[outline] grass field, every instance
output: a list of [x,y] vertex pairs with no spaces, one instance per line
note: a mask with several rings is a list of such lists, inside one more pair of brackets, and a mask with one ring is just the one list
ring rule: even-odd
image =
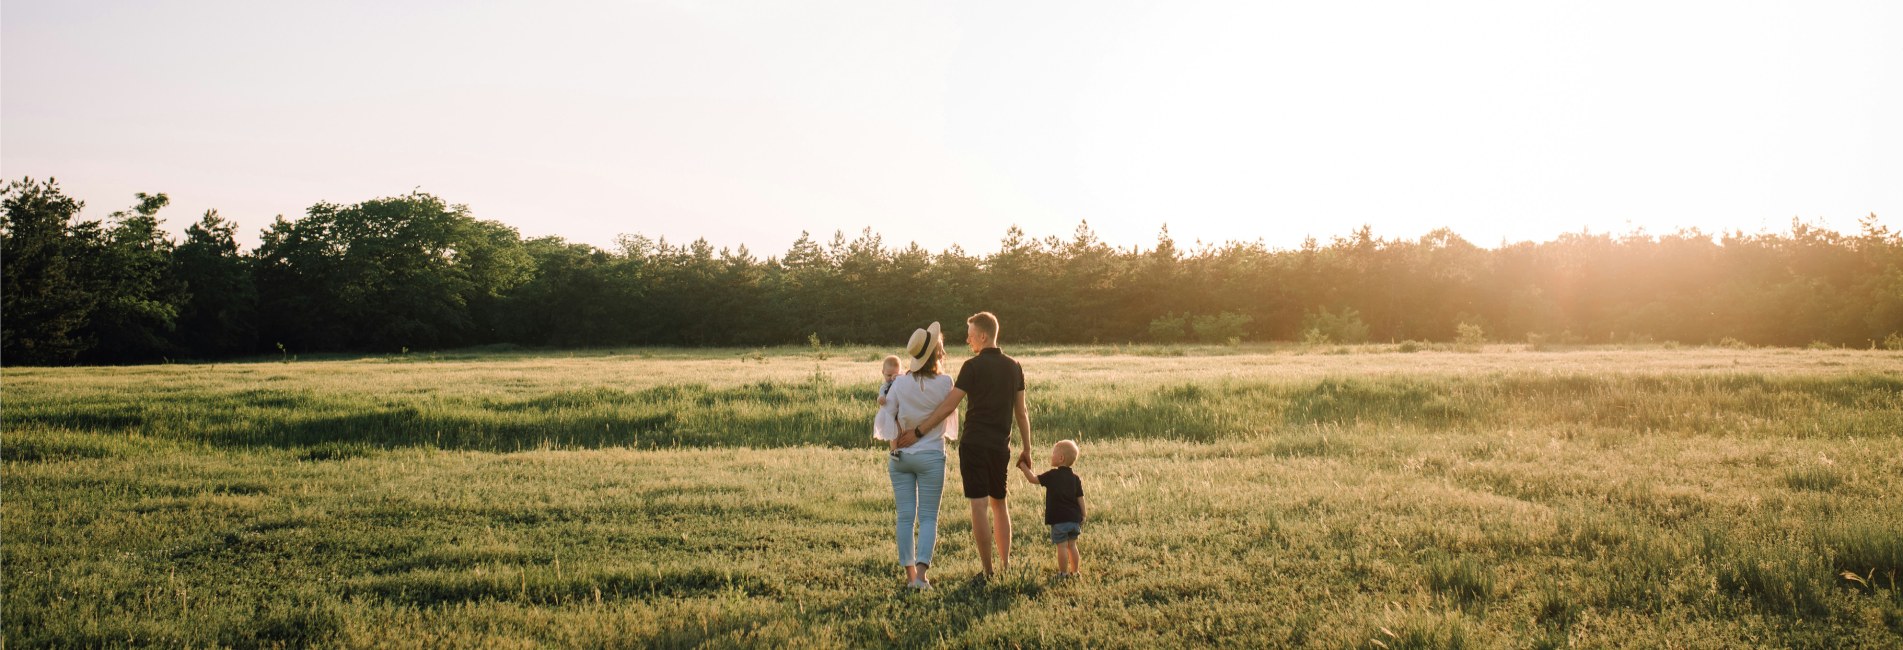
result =
[[1903,354],[1880,351],[1629,347],[1536,352],[1513,346],[1403,353],[1391,345],[1344,348],[1008,347],[1026,366],[1040,462],[1052,440],[1077,438],[1092,514],[1082,539],[1083,579],[1054,584],[1037,488],[1014,483],[1015,567],[1002,580],[976,587],[977,560],[954,468],[943,504],[935,592],[905,593],[890,536],[892,500],[880,452],[868,438],[879,351],[868,348],[467,353],[111,368],[5,370],[1,446],[5,646],[864,646],[1777,647],[1897,647],[1903,632]]

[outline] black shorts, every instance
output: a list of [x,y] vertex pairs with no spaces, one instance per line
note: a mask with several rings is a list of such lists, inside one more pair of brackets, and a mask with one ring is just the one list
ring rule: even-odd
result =
[[969,499],[991,498],[1006,499],[1006,487],[1011,464],[1011,455],[1008,447],[997,448],[961,445],[959,449],[960,470],[965,497]]

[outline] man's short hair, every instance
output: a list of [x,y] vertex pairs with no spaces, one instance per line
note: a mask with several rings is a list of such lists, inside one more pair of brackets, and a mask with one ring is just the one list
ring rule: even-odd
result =
[[973,315],[966,320],[967,324],[985,333],[994,345],[998,340],[999,323],[995,315],[987,311],[983,311]]

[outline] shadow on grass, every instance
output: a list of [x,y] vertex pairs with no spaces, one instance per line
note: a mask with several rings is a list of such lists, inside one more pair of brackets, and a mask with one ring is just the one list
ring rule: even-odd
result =
[[942,645],[945,639],[957,639],[986,618],[1038,597],[1046,589],[1042,583],[1026,578],[1005,578],[982,583],[973,577],[951,578],[938,577],[931,591],[920,592],[895,584],[890,590],[875,590],[845,599],[817,613],[820,617],[835,620],[873,619],[878,622],[883,634],[879,638],[863,640],[887,647],[934,647]]
[[[868,442],[873,389],[815,379],[712,388],[698,384],[665,385],[636,391],[599,387],[497,398],[249,388],[237,391],[96,393],[55,401],[8,404],[8,429],[127,434],[146,438],[218,446],[299,449],[307,461],[345,460],[392,448],[421,447],[497,452],[552,448],[864,447]],[[1835,378],[1564,376],[1492,375],[1474,378],[1330,378],[1309,382],[1256,381],[1173,384],[1146,390],[1033,396],[1032,407],[1040,428],[1092,439],[1127,438],[1209,441],[1277,429],[1305,431],[1331,427],[1420,427],[1429,431],[1527,421],[1628,431],[1667,431],[1724,435],[1893,436],[1903,425],[1903,379],[1865,375]],[[112,455],[112,450],[67,440],[7,445],[7,459],[30,461]],[[1324,437],[1285,443],[1278,456],[1324,456],[1342,453]],[[1828,490],[1829,477],[1794,478],[1798,488]]]

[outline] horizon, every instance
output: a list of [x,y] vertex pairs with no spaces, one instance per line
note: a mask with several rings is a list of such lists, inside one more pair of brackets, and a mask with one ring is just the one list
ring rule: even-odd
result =
[[[1185,240],[1176,236],[1168,223],[1159,224],[1154,236],[1146,243],[1123,244],[1102,238],[1102,231],[1085,219],[1073,225],[1069,231],[1044,233],[1031,231],[1018,224],[1008,224],[991,242],[992,248],[966,246],[960,241],[935,248],[916,241],[893,241],[870,226],[852,231],[838,229],[828,232],[805,230],[801,234],[823,248],[838,237],[849,243],[866,233],[879,238],[883,249],[896,252],[914,244],[936,257],[957,247],[966,254],[983,258],[997,251],[995,244],[1002,243],[1014,228],[1020,230],[1025,241],[1042,242],[1053,239],[1064,243],[1074,238],[1077,227],[1088,227],[1100,243],[1125,254],[1153,251],[1166,232],[1180,253],[1191,254],[1233,246],[1258,245],[1271,252],[1297,251],[1312,243],[1325,248],[1338,242],[1351,242],[1362,228],[1369,228],[1371,237],[1378,243],[1415,243],[1438,231],[1445,230],[1478,249],[1492,251],[1523,244],[1546,245],[1571,236],[1605,236],[1617,239],[1636,237],[1696,236],[1721,246],[1725,237],[1792,236],[1798,224],[1852,237],[1862,234],[1862,223],[1869,218],[1880,228],[1889,229],[1879,216],[1872,214],[1856,220],[1855,227],[1847,228],[1823,220],[1791,219],[1778,229],[1762,226],[1756,230],[1732,229],[1708,232],[1694,226],[1655,231],[1628,223],[1626,230],[1595,230],[1589,225],[1576,230],[1558,232],[1547,238],[1486,243],[1449,228],[1434,228],[1415,236],[1395,236],[1372,230],[1372,224],[1351,225],[1343,232],[1309,237],[1292,245],[1281,245],[1259,238],[1248,240]],[[494,221],[517,229],[521,241],[553,236],[571,244],[585,244],[607,252],[620,252],[622,238],[644,237],[653,242],[685,247],[703,240],[718,253],[745,251],[761,261],[776,259],[793,246],[801,235],[796,235],[781,246],[768,250],[743,243],[723,244],[703,236],[676,238],[639,232],[618,233],[606,245],[573,239],[556,232],[533,236],[504,221],[489,219],[471,209],[468,216],[477,220]],[[183,241],[185,228],[200,221],[204,213],[177,218],[177,211],[169,204],[156,215],[161,228],[177,243]],[[237,226],[236,238],[241,254],[253,253],[269,223],[254,228],[219,211],[220,218]],[[101,213],[81,197],[72,197],[81,202],[81,210],[74,220],[110,223],[112,212],[130,211],[130,205]],[[334,203],[344,206],[392,196]],[[440,196],[451,207],[468,207]],[[304,216],[285,218],[293,222]],[[7,184],[19,179],[0,181]]]

